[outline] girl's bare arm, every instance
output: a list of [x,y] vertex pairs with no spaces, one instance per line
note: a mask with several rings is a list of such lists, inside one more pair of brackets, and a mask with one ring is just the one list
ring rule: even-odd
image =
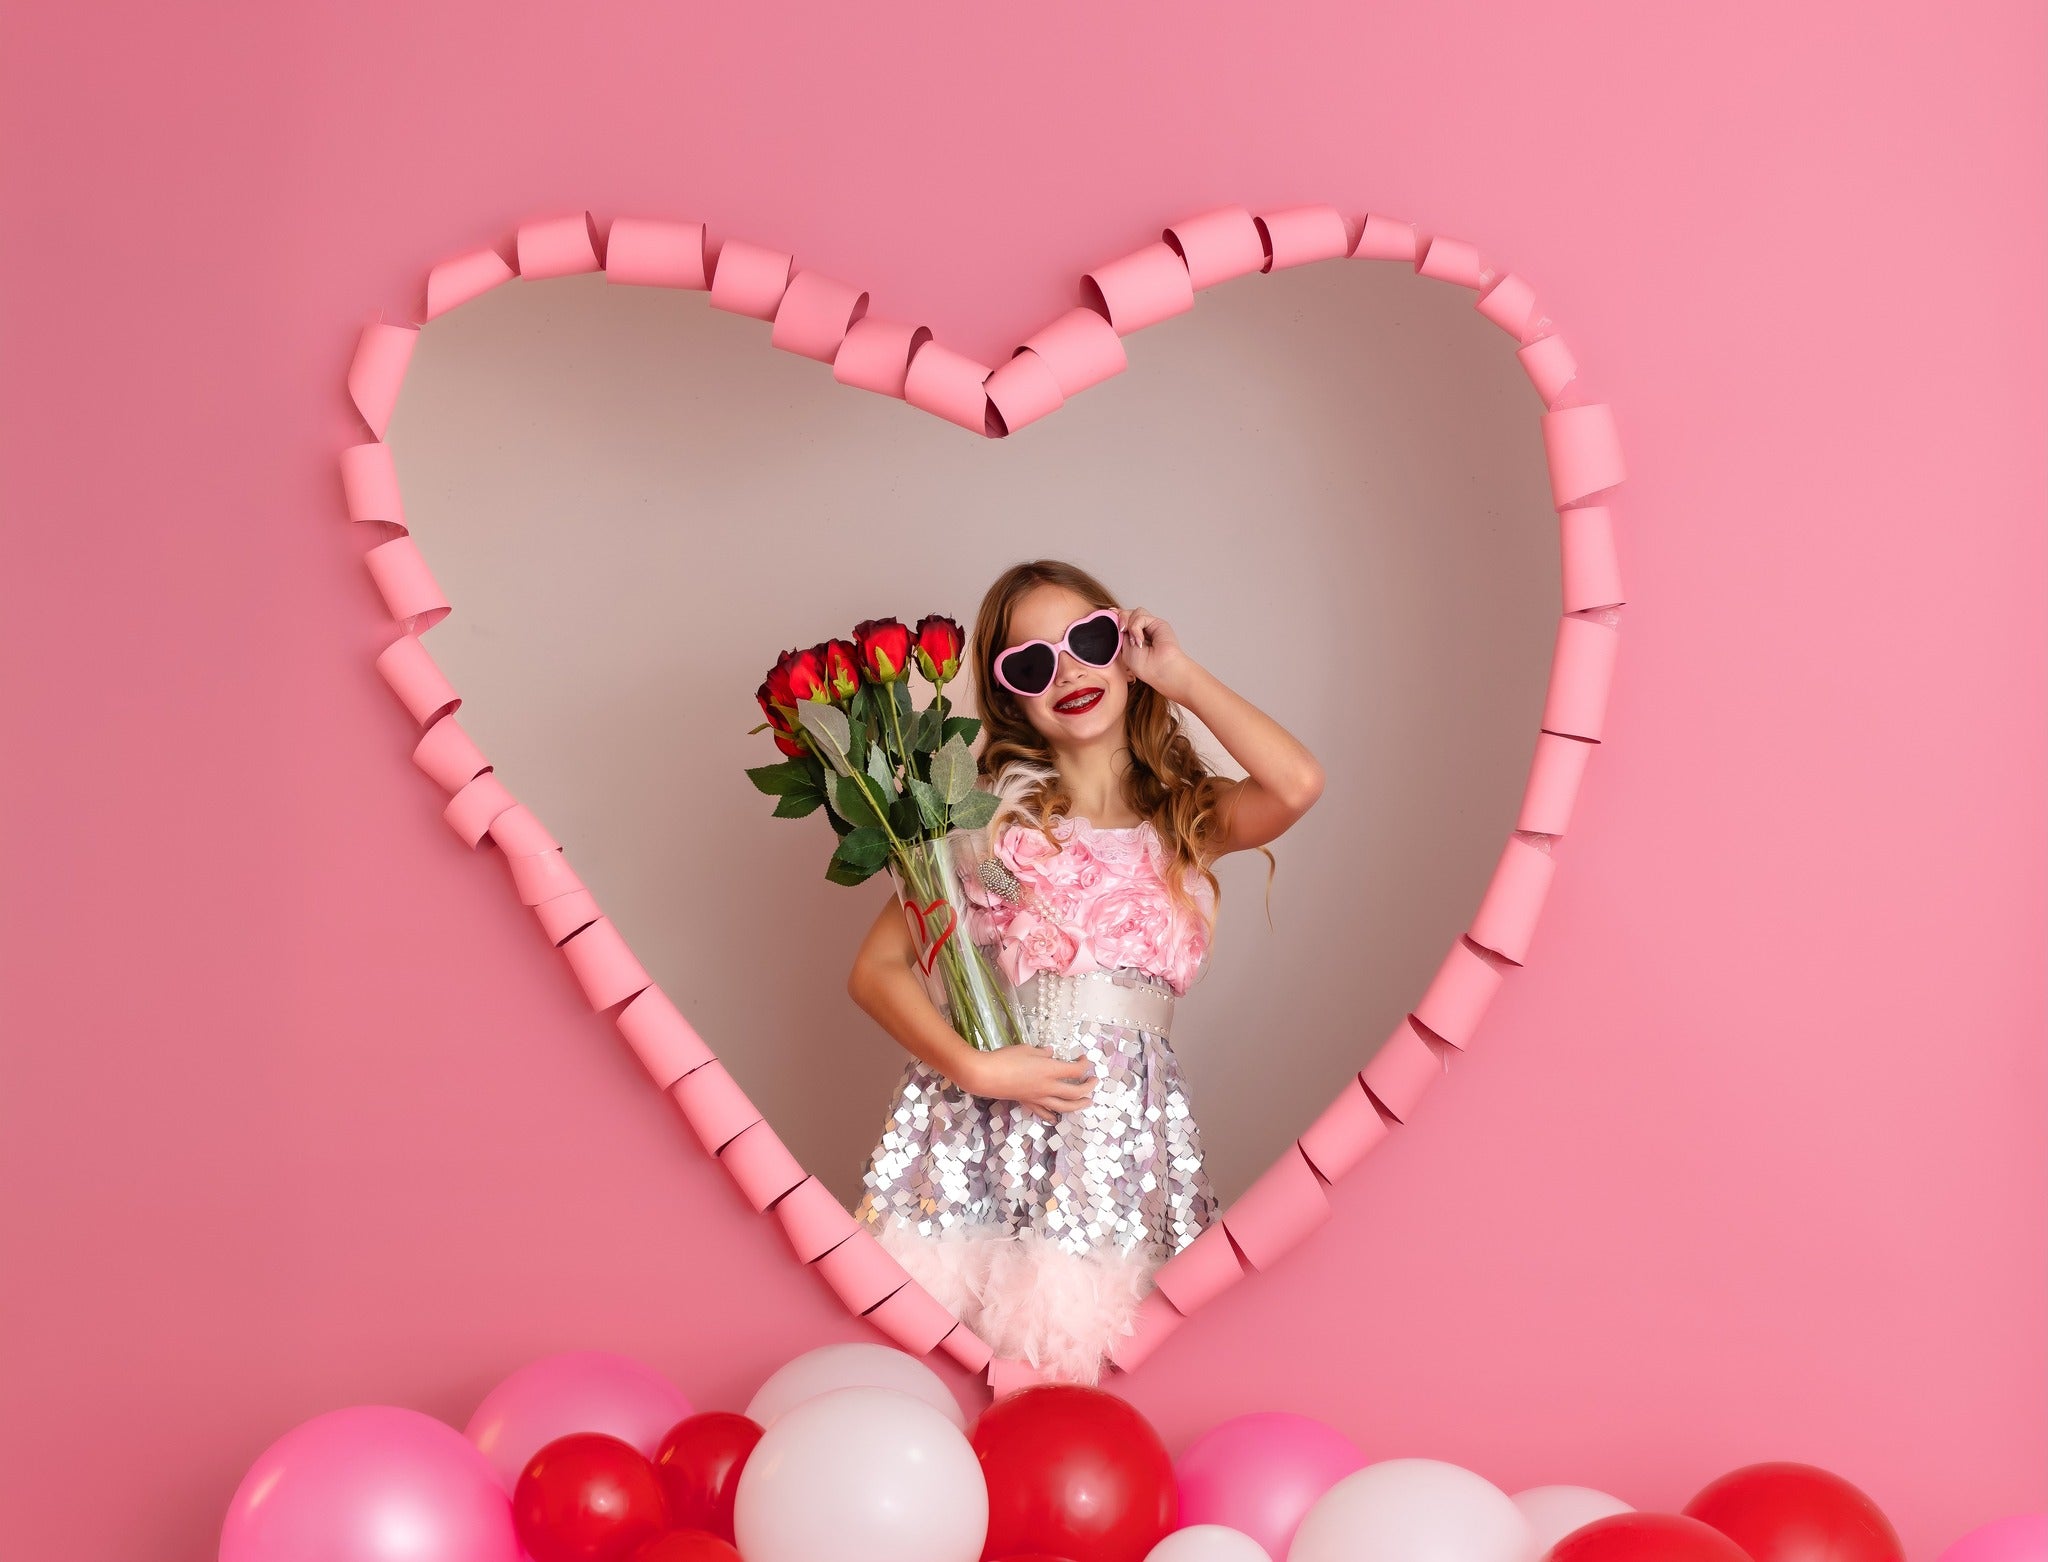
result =
[[1019,1101],[1045,1119],[1087,1104],[1093,1092],[1092,1069],[1086,1061],[1061,1061],[1044,1047],[1015,1045],[984,1053],[961,1038],[930,999],[914,969],[915,949],[899,902],[893,898],[881,906],[857,954],[847,982],[848,997],[907,1050],[968,1094]]
[[1221,805],[1224,826],[1216,854],[1262,846],[1280,836],[1310,809],[1322,793],[1324,769],[1306,747],[1275,720],[1198,664],[1187,662],[1181,672],[1181,680],[1171,698],[1196,715],[1248,774],[1231,789]]

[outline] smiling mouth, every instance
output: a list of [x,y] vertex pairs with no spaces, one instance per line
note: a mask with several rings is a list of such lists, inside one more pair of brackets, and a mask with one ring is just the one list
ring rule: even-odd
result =
[[1102,698],[1104,691],[1098,687],[1094,687],[1072,694],[1055,703],[1054,709],[1063,714],[1077,714],[1092,708]]

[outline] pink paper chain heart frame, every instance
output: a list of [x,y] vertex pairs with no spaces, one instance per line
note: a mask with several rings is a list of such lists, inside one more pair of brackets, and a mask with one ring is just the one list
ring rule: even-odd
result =
[[[1414,1114],[1427,1087],[1465,1053],[1507,972],[1524,965],[1589,756],[1598,744],[1618,649],[1621,590],[1608,495],[1626,476],[1611,408],[1581,399],[1577,365],[1526,280],[1490,266],[1472,245],[1375,214],[1354,225],[1330,206],[1301,206],[1255,216],[1242,206],[1213,210],[1165,229],[1159,240],[1082,277],[1083,303],[1060,315],[992,369],[942,345],[928,328],[867,314],[867,293],[799,265],[792,256],[733,238],[712,254],[704,224],[619,217],[603,235],[588,212],[532,222],[516,230],[513,262],[486,248],[435,265],[426,279],[423,323],[507,281],[603,271],[612,283],[708,291],[710,305],[770,323],[770,345],[826,363],[840,383],[897,398],[984,437],[1006,437],[1127,366],[1123,337],[1190,309],[1199,290],[1237,277],[1317,262],[1384,261],[1474,292],[1476,309],[1506,332],[1537,392],[1563,560],[1563,598],[1550,681],[1521,812],[1475,915],[1415,1007],[1336,1099],[1204,1233],[1159,1269],[1134,1333],[1111,1352],[1113,1371],[1132,1372],[1196,1310],[1250,1273],[1267,1271],[1331,1213],[1325,1190]],[[1001,1393],[1040,1378],[1030,1363],[1003,1359],[915,1281],[787,1149],[696,1031],[652,980],[539,821],[513,797],[453,716],[461,701],[419,638],[450,609],[407,531],[390,448],[383,440],[420,327],[377,320],[364,328],[348,373],[348,393],[374,438],[340,454],[347,515],[389,537],[366,552],[366,564],[400,635],[376,658],[379,670],[422,731],[413,759],[449,796],[443,817],[469,847],[491,842],[595,1011],[608,1012],[658,1088],[672,1095],[697,1138],[756,1211],[775,1215],[799,1261],[813,1269],[848,1308],[914,1355],[942,1351]]]

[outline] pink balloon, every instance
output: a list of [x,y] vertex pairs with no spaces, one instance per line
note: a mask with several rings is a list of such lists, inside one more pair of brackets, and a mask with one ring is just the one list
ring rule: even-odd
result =
[[1942,1553],[1939,1562],[2044,1562],[2048,1557],[2048,1513],[2030,1513],[1994,1521],[1971,1532]]
[[607,1352],[587,1351],[548,1356],[512,1373],[487,1395],[470,1419],[465,1434],[495,1468],[508,1494],[534,1453],[553,1439],[575,1432],[603,1432],[626,1441],[651,1458],[669,1429],[693,1413],[691,1403],[673,1383],[650,1367],[631,1358]]
[[234,1494],[222,1531],[218,1562],[505,1562],[520,1562],[509,1497],[479,1451],[451,1427],[421,1413],[397,1407],[363,1406],[326,1413],[289,1431],[258,1458]]
[[1192,1443],[1176,1462],[1183,1526],[1221,1525],[1250,1536],[1273,1558],[1284,1558],[1296,1531],[1309,1509],[1339,1480],[1366,1465],[1365,1455],[1349,1438],[1312,1418],[1285,1412],[1247,1414],[1221,1423]]

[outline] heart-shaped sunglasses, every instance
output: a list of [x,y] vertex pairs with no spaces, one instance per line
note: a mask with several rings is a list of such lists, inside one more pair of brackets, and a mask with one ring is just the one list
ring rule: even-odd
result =
[[1021,696],[1035,698],[1046,694],[1056,675],[1059,651],[1063,650],[1090,667],[1108,667],[1115,659],[1122,645],[1122,617],[1119,610],[1106,608],[1090,612],[1069,625],[1058,643],[1034,639],[1006,649],[995,658],[994,673],[999,684]]

